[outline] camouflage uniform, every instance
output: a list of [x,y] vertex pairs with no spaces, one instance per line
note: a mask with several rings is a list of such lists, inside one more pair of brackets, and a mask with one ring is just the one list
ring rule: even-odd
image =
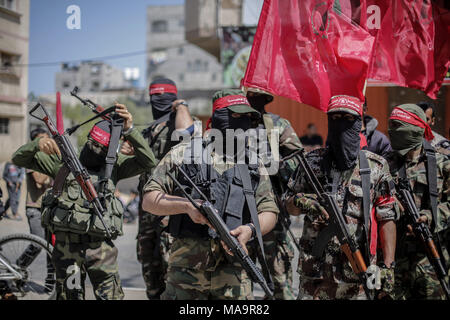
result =
[[[117,263],[117,250],[112,241],[74,231],[67,230],[66,232],[55,232],[56,241],[54,247],[52,260],[56,270],[56,279],[57,299],[84,299],[84,281],[87,272],[94,287],[94,292],[97,299],[123,299],[124,294],[121,287]],[[143,137],[137,130],[133,129],[124,136],[134,146],[135,156],[131,157],[119,154],[111,176],[111,187],[114,187],[119,180],[134,176],[139,174],[155,165],[155,160]],[[63,163],[54,155],[50,156],[39,151],[39,138],[17,149],[13,157],[13,162],[25,167],[46,174],[54,179]],[[82,192],[70,174],[66,180],[65,185],[73,186],[78,193]],[[90,172],[93,181],[98,179],[99,173]],[[45,205],[45,196],[43,202],[43,224],[46,219],[44,219]],[[81,276],[80,286],[76,285],[78,276]],[[79,267],[80,273],[74,274]]]
[[[406,223],[403,223],[403,215],[400,223],[398,224],[396,258],[394,298],[399,300],[410,299],[445,299],[445,295],[433,269],[427,258],[423,248],[413,235],[406,235]],[[450,220],[450,205],[448,201],[448,196],[450,193],[450,162],[449,157],[436,152],[437,170],[438,208],[437,213],[438,221],[434,231],[435,235],[439,232],[443,251],[444,259],[447,265],[449,264],[449,256],[450,230],[449,226]],[[426,215],[430,226],[432,218],[429,201],[428,187],[424,157],[419,157],[418,159],[406,162],[406,173],[412,189],[416,206],[419,210],[421,215]],[[394,158],[391,163],[392,175],[396,178],[398,163]]]
[[[272,277],[274,284],[274,298],[281,300],[295,300],[292,285],[293,278],[291,262],[294,257],[294,243],[279,220],[274,229],[263,237],[266,258]],[[273,130],[277,130],[279,135],[279,148],[280,158],[285,157],[303,147],[297,135],[288,120],[271,113],[266,112],[259,120],[258,125],[264,126],[268,131]],[[287,184],[288,181],[280,176],[278,178],[281,184]],[[281,198],[281,194],[276,195]]]
[[[170,249],[167,276],[166,289],[162,296],[163,299],[252,299],[251,282],[246,273],[238,263],[230,264],[222,247],[216,240],[184,237],[175,239]],[[174,188],[173,182],[167,174],[169,170],[181,164],[187,144],[181,143],[173,148],[164,158],[156,168],[151,179],[144,188],[144,192],[158,191],[168,194],[173,194]],[[278,209],[275,203],[269,176],[261,173],[258,187],[255,196],[258,213],[266,211],[278,213]],[[216,154],[212,154],[212,165],[219,174],[235,166],[233,162],[225,162]]]
[[[167,225],[167,220],[148,213],[142,210],[143,188],[146,182],[150,179],[152,172],[150,171],[140,175],[138,187],[140,198],[138,221],[137,250],[137,257],[142,266],[142,272],[146,287],[146,294],[149,299],[156,299],[164,290],[169,248],[172,241],[170,234],[164,231]],[[171,138],[175,130],[175,122],[173,119],[156,125],[149,128],[143,133],[145,138],[148,138],[149,144],[158,162],[169,152],[172,147],[178,143],[177,141],[172,141]],[[193,116],[195,122],[198,119]]]
[[[311,203],[311,207],[304,209],[305,216],[303,232],[300,242],[301,249],[299,258],[298,271],[300,275],[299,294],[298,299],[304,300],[315,299],[367,299],[357,276],[353,271],[347,258],[341,249],[336,236],[326,245],[323,257],[317,258],[312,255],[312,247],[320,232],[328,223],[324,221],[319,211]],[[349,232],[355,239],[361,248],[365,248],[365,238],[363,229],[364,221],[362,205],[363,192],[359,170],[359,160],[354,169],[343,171],[337,183],[336,198],[338,205],[342,209],[344,205],[344,199],[347,198],[346,208],[343,212],[346,218]],[[369,151],[364,151],[371,169],[370,178],[372,187],[370,194],[371,203],[375,208],[375,215],[376,221],[387,221],[396,219],[395,200],[382,205],[376,203],[377,199],[389,197],[393,194],[393,184],[388,165],[385,159]],[[322,166],[328,149],[321,148],[310,152],[306,157],[319,180],[326,188],[330,185],[331,180],[325,176]],[[288,186],[296,193],[313,193],[303,173],[297,185],[292,178]],[[370,257],[371,264],[376,263],[376,257]],[[336,172],[332,167],[330,177]]]

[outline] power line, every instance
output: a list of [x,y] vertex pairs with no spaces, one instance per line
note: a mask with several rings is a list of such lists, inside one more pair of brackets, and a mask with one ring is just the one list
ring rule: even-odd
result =
[[141,55],[150,52],[149,50],[145,50],[143,51],[129,52],[127,53],[98,57],[81,59],[60,61],[50,62],[37,63],[25,64],[16,64],[12,66],[19,67],[43,67],[47,66],[60,65],[64,63],[74,63],[86,61],[97,60],[109,60],[123,58],[133,56]]
[[[106,56],[80,59],[69,60],[49,62],[36,63],[26,64],[14,64],[13,67],[40,67],[55,66],[60,65],[64,63],[77,63],[85,61],[102,60],[110,60],[123,58],[151,53],[155,48],[151,49],[125,53]],[[187,41],[185,42],[159,48],[157,49],[162,49],[166,50],[176,48],[178,48],[190,45],[198,47],[201,49],[200,44],[207,43],[211,41],[211,39],[204,39],[194,44]]]

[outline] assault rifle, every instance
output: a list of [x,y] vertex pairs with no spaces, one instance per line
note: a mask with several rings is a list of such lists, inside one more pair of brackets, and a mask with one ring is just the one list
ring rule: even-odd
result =
[[[33,117],[43,122],[44,122],[56,143],[61,153],[62,160],[66,169],[72,173],[76,179],[88,201],[91,205],[96,215],[101,222],[108,236],[111,237],[110,229],[106,226],[103,216],[105,210],[102,205],[93,184],[87,171],[80,162],[76,153],[72,145],[66,136],[66,134],[60,134],[56,128],[54,122],[50,117],[44,106],[40,103],[39,103],[28,112]],[[34,114],[39,109],[44,113],[42,118]]]
[[445,278],[446,278],[447,272],[442,259],[439,254],[436,244],[434,243],[433,236],[428,227],[425,223],[416,221],[421,217],[413,199],[409,182],[406,178],[404,179],[399,179],[398,192],[398,198],[404,208],[407,217],[415,235],[423,245],[425,249],[426,255],[434,270],[438,278],[447,299],[450,300],[450,290]]
[[[369,300],[373,300],[373,294],[367,285],[368,277],[367,272],[367,267],[358,245],[348,231],[347,224],[341,210],[332,194],[325,191],[309,164],[305,156],[304,150],[303,149],[296,152],[300,165],[297,170],[295,176],[296,182],[300,178],[299,169],[301,169],[305,174],[308,182],[316,195],[321,206],[323,206],[327,212],[330,218],[330,224],[327,231],[332,231],[331,235],[337,236],[341,249],[344,253],[349,261],[353,270],[359,279]],[[322,254],[324,248],[320,248],[312,254],[317,255]]]
[[188,200],[204,215],[214,228],[220,239],[225,243],[242,266],[246,271],[252,281],[258,283],[262,288],[267,296],[273,298],[273,291],[269,287],[266,280],[261,272],[253,261],[245,251],[239,242],[236,237],[232,236],[229,229],[220,216],[217,211],[208,199],[188,176],[181,167],[177,167],[179,171],[188,182],[193,189],[198,193],[204,202],[200,204],[195,201],[183,187],[179,181],[174,176],[171,172],[167,172],[169,176],[183,193]]
[[[84,99],[79,96],[78,95],[79,88],[76,85],[73,90],[70,93],[71,95],[77,99],[84,105],[91,109],[94,113],[99,114],[105,111],[105,109],[99,105],[93,102],[92,100],[88,99]],[[111,121],[111,119],[108,115],[104,115],[101,117],[105,120]]]

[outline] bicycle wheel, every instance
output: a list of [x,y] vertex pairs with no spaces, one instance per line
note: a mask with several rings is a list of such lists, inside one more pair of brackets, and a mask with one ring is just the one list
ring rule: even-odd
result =
[[[5,261],[8,266],[0,262],[0,289],[14,295],[18,300],[46,300],[55,298],[55,271],[51,261],[52,246],[43,239],[37,236],[30,234],[12,234],[4,237],[0,238],[0,257]],[[17,273],[12,272],[8,267],[14,269]],[[16,276],[20,273],[20,277]]]

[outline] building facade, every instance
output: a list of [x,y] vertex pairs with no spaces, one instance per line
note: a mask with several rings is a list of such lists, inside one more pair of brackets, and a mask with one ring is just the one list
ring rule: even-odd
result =
[[0,148],[2,151],[0,154],[0,163],[10,159],[13,152],[22,144],[26,142],[27,122],[26,112],[27,108],[26,106],[28,90],[28,67],[27,69],[29,50],[29,0],[0,0]]
[[147,9],[147,71],[146,76],[148,84],[158,77],[166,77],[176,82],[179,92],[180,98],[190,98],[189,104],[191,108],[191,113],[199,115],[209,113],[211,109],[211,92],[223,88],[222,73],[222,67],[217,58],[197,46],[187,42],[185,35],[185,12],[184,5],[179,5],[175,6],[149,6]]
[[99,92],[107,90],[113,90],[130,86],[130,82],[126,80],[123,70],[116,68],[101,61],[84,61],[77,65],[61,64],[61,71],[55,74],[55,91],[69,93],[75,86],[79,86],[80,92]]

